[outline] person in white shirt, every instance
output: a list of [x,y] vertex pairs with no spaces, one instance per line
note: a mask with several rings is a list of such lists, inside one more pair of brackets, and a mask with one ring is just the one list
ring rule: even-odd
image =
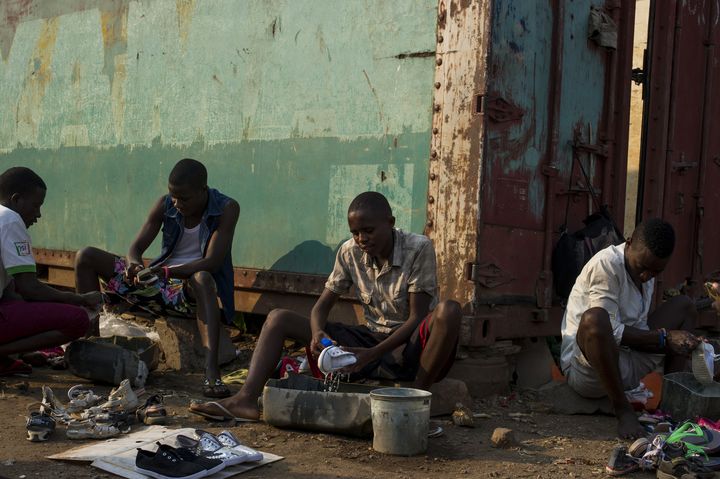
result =
[[672,372],[686,369],[689,355],[702,340],[690,332],[693,328],[697,314],[694,303],[689,297],[682,295],[667,300],[650,313],[656,276],[664,270],[674,249],[675,237],[672,225],[660,219],[649,219],[638,226],[626,243],[601,250],[585,266],[578,277],[570,294],[562,325],[561,367],[571,388],[584,397],[609,397],[618,420],[618,431],[622,438],[639,437],[645,433],[623,391],[637,387],[642,377],[664,365],[665,372]]
[[103,301],[99,292],[79,294],[57,290],[38,280],[28,228],[41,217],[40,209],[44,201],[47,188],[42,179],[34,171],[24,167],[12,167],[0,175],[0,375],[29,374],[32,368],[20,360],[11,360],[10,355],[33,351],[63,344],[84,335],[88,329],[89,322],[88,315],[82,307],[95,308]]

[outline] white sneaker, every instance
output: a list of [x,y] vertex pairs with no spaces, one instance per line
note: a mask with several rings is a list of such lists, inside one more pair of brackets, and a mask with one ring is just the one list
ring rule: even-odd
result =
[[[246,454],[247,456],[246,462],[255,462],[263,460],[264,457],[262,453],[242,444],[231,431],[223,431],[216,436],[218,441],[225,446],[242,453]],[[205,431],[197,430],[195,434],[199,435]]]
[[117,427],[111,424],[103,424],[97,423],[93,420],[71,420],[67,427],[66,434],[69,439],[102,439],[111,438],[119,435],[120,431]]
[[66,409],[62,404],[55,396],[51,388],[47,386],[42,386],[43,397],[41,403],[40,411],[51,416],[57,421],[66,424],[72,419]]
[[355,354],[348,352],[337,346],[329,346],[321,351],[318,358],[318,367],[321,372],[326,375],[332,372],[339,370],[356,363],[357,362],[357,358]]
[[136,394],[132,389],[128,379],[124,379],[119,386],[111,391],[106,402],[96,406],[87,409],[81,417],[91,417],[100,413],[109,411],[114,412],[120,411],[131,412],[138,408],[139,402]]
[[84,385],[76,385],[68,390],[68,394],[69,402],[67,408],[67,413],[77,413],[96,405],[104,398],[95,394],[92,390],[84,388]]

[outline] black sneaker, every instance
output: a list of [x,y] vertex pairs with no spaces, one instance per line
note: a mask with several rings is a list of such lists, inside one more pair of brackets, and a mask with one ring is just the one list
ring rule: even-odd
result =
[[160,479],[199,479],[209,475],[208,470],[203,466],[197,463],[183,460],[178,454],[173,451],[165,449],[154,452],[149,451],[138,448],[135,464],[136,471],[153,478]]
[[31,412],[29,418],[28,416],[26,424],[27,434],[27,439],[32,442],[40,442],[47,441],[49,437],[54,431],[56,427],[56,422],[52,417],[44,412],[39,412]]
[[217,458],[209,457],[197,454],[195,451],[189,448],[181,447],[177,448],[164,444],[158,443],[158,452],[162,452],[164,451],[176,454],[185,461],[197,464],[206,468],[209,476],[225,468],[228,464]]

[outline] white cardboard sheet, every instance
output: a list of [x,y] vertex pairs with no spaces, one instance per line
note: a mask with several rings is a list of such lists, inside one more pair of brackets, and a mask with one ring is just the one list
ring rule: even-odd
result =
[[[175,445],[174,437],[180,434],[192,437],[194,433],[194,428],[172,429],[162,426],[147,426],[132,433],[111,439],[77,447],[61,453],[48,456],[49,459],[90,462],[92,466],[128,479],[147,479],[148,476],[136,472],[134,467],[137,447],[154,451],[157,447],[156,442]],[[282,460],[284,458],[270,453],[263,452],[264,458],[261,462],[241,464],[229,467],[209,477],[220,479],[232,477],[264,465]]]

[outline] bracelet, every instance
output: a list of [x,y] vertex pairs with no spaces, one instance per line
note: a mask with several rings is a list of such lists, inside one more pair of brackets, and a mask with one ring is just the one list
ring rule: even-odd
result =
[[164,275],[165,280],[168,280],[169,278],[169,267],[167,266],[162,266],[162,268]]
[[660,328],[659,333],[660,331],[659,344],[660,349],[665,349],[667,341],[667,330],[664,328]]

